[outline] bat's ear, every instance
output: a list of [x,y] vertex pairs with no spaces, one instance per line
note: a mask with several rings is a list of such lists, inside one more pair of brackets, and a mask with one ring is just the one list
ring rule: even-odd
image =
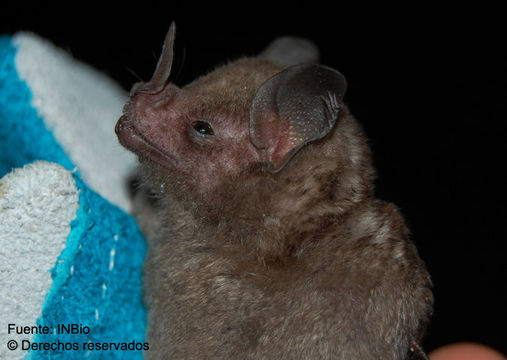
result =
[[258,148],[264,150],[264,159],[268,164],[268,170],[275,173],[281,170],[297,151],[307,143],[323,138],[330,132],[336,123],[343,96],[346,90],[346,81],[342,74],[330,68],[319,65],[313,65],[304,64],[290,67],[268,79],[257,91],[251,104],[249,132],[252,143]]
[[162,52],[159,59],[154,73],[150,81],[145,83],[138,83],[134,85],[131,94],[141,93],[154,94],[163,90],[169,78],[173,60],[173,51],[176,27],[174,21],[170,26],[163,45]]
[[259,54],[259,57],[267,59],[279,65],[285,66],[289,66],[307,63],[317,63],[319,60],[319,51],[316,45],[307,39],[295,37],[281,37],[274,40],[263,52]]

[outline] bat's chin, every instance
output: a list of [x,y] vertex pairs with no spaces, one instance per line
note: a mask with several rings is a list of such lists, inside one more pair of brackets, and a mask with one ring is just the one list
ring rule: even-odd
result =
[[177,162],[175,158],[164,152],[150,142],[136,127],[132,120],[127,117],[128,116],[122,115],[115,126],[115,131],[118,137],[120,144],[129,150],[143,157],[148,158],[166,168],[171,169],[177,166]]

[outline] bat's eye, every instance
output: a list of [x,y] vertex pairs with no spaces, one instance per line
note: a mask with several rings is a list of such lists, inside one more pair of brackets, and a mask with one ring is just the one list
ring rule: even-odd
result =
[[208,123],[204,121],[196,121],[192,123],[192,125],[195,131],[202,135],[214,135],[213,129],[212,128],[209,123]]

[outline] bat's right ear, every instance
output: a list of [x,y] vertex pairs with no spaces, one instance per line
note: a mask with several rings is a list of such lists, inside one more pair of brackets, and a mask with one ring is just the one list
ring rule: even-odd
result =
[[346,89],[346,81],[342,74],[335,70],[324,66],[311,64],[304,64],[290,67],[267,80],[255,93],[250,110],[250,138],[255,147],[263,151],[264,160],[268,165],[268,170],[273,173],[280,171],[297,151],[308,143],[322,138],[330,133],[338,119],[338,115]]
[[175,35],[175,23],[173,22],[169,29],[164,42],[161,55],[159,59],[154,73],[150,81],[143,83],[143,82],[135,84],[131,92],[131,96],[137,93],[155,94],[163,90],[169,78],[172,66],[173,58],[173,51]]
[[267,59],[279,65],[286,66],[290,66],[305,63],[317,63],[319,60],[319,51],[316,45],[307,39],[295,37],[281,37],[274,40],[263,52],[259,54],[259,57]]

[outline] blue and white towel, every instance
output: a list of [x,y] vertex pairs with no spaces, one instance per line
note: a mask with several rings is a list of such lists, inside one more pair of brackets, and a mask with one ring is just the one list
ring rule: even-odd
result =
[[33,34],[20,33],[0,38],[0,359],[142,359],[146,326],[146,314],[142,303],[141,273],[146,247],[143,237],[129,212],[130,205],[125,181],[136,164],[135,157],[119,146],[114,133],[114,126],[127,95],[118,85],[101,73],[79,62],[47,41]]

